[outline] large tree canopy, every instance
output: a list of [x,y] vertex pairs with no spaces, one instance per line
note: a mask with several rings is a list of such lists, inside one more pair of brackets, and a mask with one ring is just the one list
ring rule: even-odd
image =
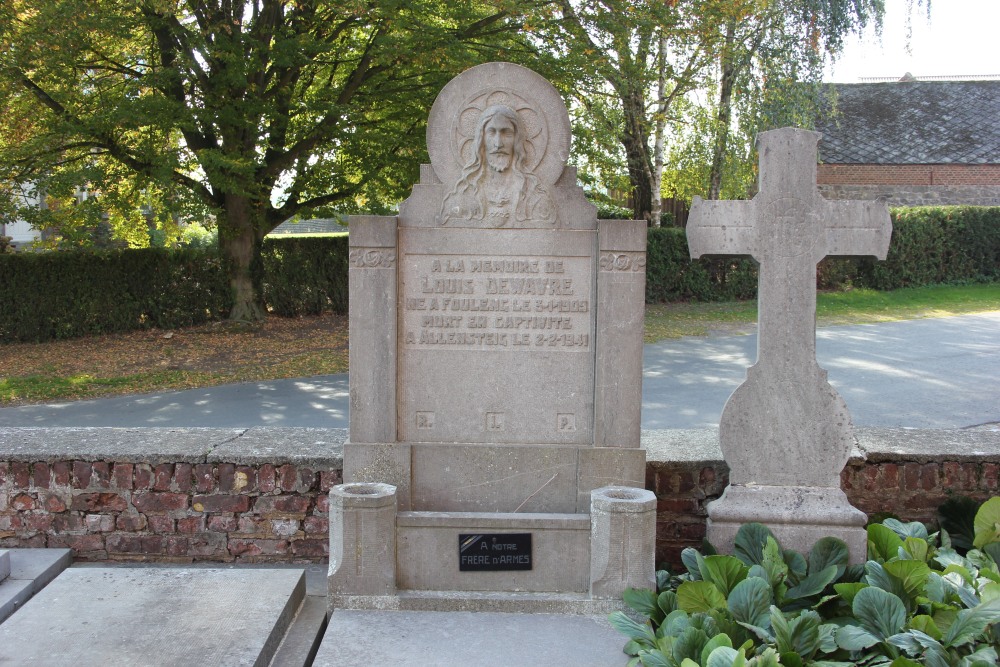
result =
[[188,195],[217,215],[222,250],[232,266],[233,319],[258,320],[263,314],[257,280],[262,237],[285,219],[331,206],[372,209],[397,200],[415,179],[417,165],[424,155],[423,124],[434,96],[449,79],[468,66],[494,59],[518,60],[522,49],[518,21],[503,2],[424,0],[325,1],[318,0],[8,0],[0,10],[0,181],[44,181],[60,171],[85,166],[94,181],[98,173],[133,180],[136,188],[164,193],[173,202]]
[[711,191],[718,195],[723,160],[727,151],[734,107],[739,107],[741,125],[750,133],[778,117],[788,119],[788,108],[775,115],[773,101],[802,112],[806,105],[797,104],[802,88],[788,85],[819,81],[824,61],[839,51],[845,36],[873,22],[878,23],[884,11],[883,0],[853,0],[849,2],[826,0],[557,0],[546,5],[548,38],[542,48],[554,49],[565,64],[570,64],[580,73],[571,89],[580,110],[578,130],[588,141],[576,151],[589,164],[606,173],[625,162],[635,218],[651,219],[659,189],[657,148],[662,145],[662,133],[691,137],[702,146],[687,146],[689,155],[696,154],[704,173],[711,172]]

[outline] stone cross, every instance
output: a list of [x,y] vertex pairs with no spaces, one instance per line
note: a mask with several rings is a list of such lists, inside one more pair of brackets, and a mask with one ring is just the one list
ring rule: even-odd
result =
[[687,230],[691,255],[751,256],[759,265],[758,314],[758,360],[726,405],[720,425],[720,444],[731,470],[730,483],[734,486],[806,487],[839,490],[839,476],[849,457],[853,439],[847,406],[829,383],[815,356],[816,265],[826,256],[875,256],[885,259],[892,229],[887,207],[879,202],[827,201],[820,196],[815,186],[818,133],[791,128],[762,133],[759,139],[759,193],[750,201],[706,201],[694,199]]

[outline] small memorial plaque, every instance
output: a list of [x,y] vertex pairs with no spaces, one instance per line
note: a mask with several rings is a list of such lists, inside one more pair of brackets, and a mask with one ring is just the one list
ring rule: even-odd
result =
[[532,570],[532,536],[529,532],[515,534],[459,534],[459,571],[489,571]]

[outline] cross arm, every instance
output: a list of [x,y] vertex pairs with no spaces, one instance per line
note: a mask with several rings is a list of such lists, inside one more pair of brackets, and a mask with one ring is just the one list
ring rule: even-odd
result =
[[892,230],[892,224],[887,205],[883,202],[871,201],[850,201],[832,200],[826,202],[827,210],[826,247],[824,248],[826,256],[873,256],[883,261],[886,257]]
[[754,201],[728,201],[706,200],[694,196],[686,230],[690,253],[693,259],[708,255],[720,256],[753,255],[754,225]]

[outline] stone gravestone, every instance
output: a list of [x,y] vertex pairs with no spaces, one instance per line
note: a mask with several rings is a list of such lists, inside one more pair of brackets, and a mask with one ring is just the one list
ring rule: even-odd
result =
[[840,474],[848,460],[854,440],[848,408],[815,361],[816,266],[825,256],[886,256],[892,224],[885,203],[824,200],[815,187],[818,133],[787,128],[763,133],[759,140],[759,192],[750,202],[694,200],[687,228],[690,255],[750,255],[759,265],[758,360],[724,407],[720,425],[720,445],[730,469],[730,483],[721,498],[709,505],[708,540],[718,547],[731,550],[736,531],[742,523],[759,522],[768,525],[785,547],[807,552],[818,538],[832,534],[848,542],[853,563],[866,560],[865,514],[850,505],[840,486]]
[[444,87],[430,112],[427,132],[430,161],[396,217],[353,216],[350,222],[350,437],[345,445],[344,484],[330,491],[330,608],[598,612],[615,607],[624,588],[654,586],[655,496],[644,489],[644,453],[639,447],[645,266],[645,226],[643,222],[599,221],[566,163],[571,139],[567,110],[557,91],[537,73],[513,64],[489,63],[468,70]]

